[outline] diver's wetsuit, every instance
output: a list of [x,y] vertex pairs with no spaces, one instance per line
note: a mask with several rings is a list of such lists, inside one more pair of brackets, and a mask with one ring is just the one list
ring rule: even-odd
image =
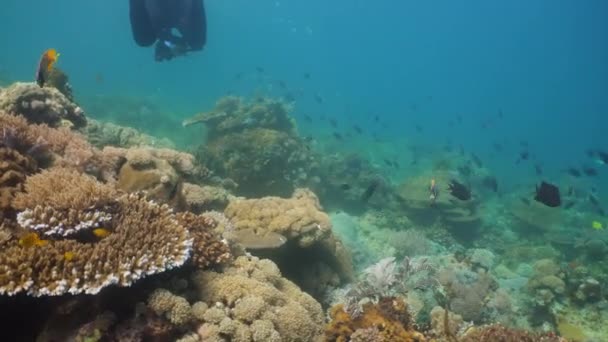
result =
[[[158,41],[156,48],[156,60],[170,59],[187,51],[201,50],[206,42],[206,16],[202,0],[130,0],[130,20],[134,39],[139,46],[150,46]],[[172,29],[177,29],[182,37],[171,34]],[[172,49],[175,45],[179,49]]]

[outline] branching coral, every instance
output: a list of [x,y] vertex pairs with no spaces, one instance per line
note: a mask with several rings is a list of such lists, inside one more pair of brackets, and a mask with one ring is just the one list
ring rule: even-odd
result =
[[199,334],[204,341],[221,341],[220,336],[228,337],[232,341],[273,341],[322,341],[322,327],[324,316],[320,304],[307,294],[300,291],[294,284],[282,277],[276,265],[268,260],[260,260],[256,258],[238,257],[235,262],[222,273],[210,271],[199,271],[193,277],[199,292],[200,300],[209,304],[202,316],[204,322],[199,329]]
[[113,187],[99,182],[93,178],[69,169],[59,168],[53,168],[29,177],[25,185],[25,191],[16,195],[13,205],[16,209],[21,211],[17,218],[20,225],[25,229],[47,236],[59,235],[65,237],[79,232],[83,230],[89,230],[105,226],[112,218],[110,212],[115,211],[115,199],[118,193]]
[[215,234],[214,229],[218,223],[210,216],[202,215],[198,215],[188,212],[183,212],[176,215],[178,222],[188,229],[193,240],[193,249],[191,261],[197,268],[205,268],[211,265],[220,264],[226,261],[230,258],[230,252],[228,246],[217,238]]
[[385,342],[391,341],[414,342],[422,342],[427,340],[423,334],[415,330],[415,323],[409,314],[406,303],[401,298],[386,297],[381,299],[378,303],[366,303],[363,307],[361,314],[354,317],[348,314],[344,309],[342,304],[337,305],[332,308],[330,314],[331,320],[326,328],[325,333],[326,341],[344,342],[351,341],[353,335],[358,336],[362,334],[361,330],[378,328],[378,332],[370,332],[375,335],[379,335],[379,339],[375,340]]
[[85,172],[98,175],[104,171],[105,166],[98,150],[94,149],[82,136],[64,127],[52,128],[44,124],[29,124],[25,118],[5,113],[0,110],[0,145],[16,150],[23,155],[31,157],[37,162],[39,167],[60,166],[70,167]]
[[16,150],[5,147],[0,147],[0,219],[10,216],[13,209],[13,200],[15,195],[22,190],[26,176],[36,171],[37,164],[31,157],[22,155]]
[[10,112],[22,115],[31,123],[45,123],[53,127],[59,127],[68,121],[71,126],[80,127],[86,125],[86,120],[83,110],[72,102],[56,88],[50,87],[41,88],[34,83],[16,83],[0,91],[0,110],[4,110]]
[[[140,278],[182,265],[190,255],[193,241],[185,228],[177,222],[168,206],[148,202],[139,196],[133,194],[121,197],[108,207],[112,219],[104,225],[103,234],[84,236],[77,234],[74,238],[61,236],[46,240],[38,240],[33,244],[13,242],[0,251],[0,294],[13,295],[24,291],[33,296],[85,293],[94,294],[112,283],[127,287]],[[93,193],[80,195],[84,202],[89,195],[104,204],[108,202],[104,196],[111,192],[91,187],[87,176],[81,175],[73,178],[63,177],[58,178],[54,185],[56,199],[50,202],[52,209],[58,211],[51,204],[62,204],[70,200],[62,200],[79,184],[84,184],[81,189],[87,189]],[[29,178],[26,182],[26,188],[37,189],[28,184]],[[91,198],[92,208],[99,208]],[[25,205],[31,203],[24,199],[21,203]],[[29,229],[29,225],[21,228]],[[29,235],[37,233],[30,231]]]

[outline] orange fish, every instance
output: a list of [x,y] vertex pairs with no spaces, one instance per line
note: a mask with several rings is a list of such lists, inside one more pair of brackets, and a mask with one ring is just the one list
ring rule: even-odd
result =
[[104,238],[110,235],[112,233],[108,230],[103,228],[97,228],[92,231],[95,236],[99,238]]
[[39,86],[43,87],[46,81],[48,74],[52,69],[57,60],[60,55],[55,49],[47,49],[42,55],[40,59],[36,73],[36,81]]
[[48,244],[48,240],[41,240],[38,234],[34,232],[31,232],[26,234],[20,238],[19,243],[22,247],[29,248],[35,246],[40,246],[38,247]]

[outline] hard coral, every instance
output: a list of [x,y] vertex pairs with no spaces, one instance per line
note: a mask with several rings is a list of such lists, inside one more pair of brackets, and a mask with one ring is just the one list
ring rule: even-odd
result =
[[204,341],[219,341],[221,335],[233,341],[250,341],[251,336],[257,341],[322,341],[322,325],[324,317],[321,307],[313,298],[299,290],[294,284],[282,277],[276,265],[268,260],[260,260],[256,258],[238,257],[233,264],[221,273],[210,271],[198,271],[193,278],[199,291],[200,300],[208,303],[209,307],[203,316],[204,320],[203,324],[199,329],[199,334]]
[[86,125],[86,119],[83,110],[72,102],[63,94],[57,89],[53,87],[46,87],[42,88],[33,83],[16,83],[0,91],[0,110],[3,110],[24,116],[31,123],[44,123],[54,127],[58,127],[68,122],[70,126],[81,127]]
[[13,199],[16,194],[23,190],[23,183],[28,175],[34,173],[37,168],[37,164],[31,157],[22,155],[16,150],[4,147],[0,147],[0,219],[10,216],[13,209]]
[[503,326],[495,324],[495,325],[484,326],[480,328],[472,328],[461,337],[458,341],[465,342],[494,342],[498,341],[503,342],[566,342],[566,340],[552,333],[542,333],[540,334],[511,329]]
[[[66,238],[55,239],[31,246],[22,245],[14,241],[0,251],[0,294],[14,295],[22,291],[33,296],[54,295],[83,293],[94,294],[109,285],[129,286],[140,278],[182,265],[190,255],[193,242],[186,229],[178,223],[168,207],[149,202],[136,195],[128,195],[119,198],[114,209],[112,220],[104,227],[108,233],[104,238],[82,240]],[[61,197],[61,188],[57,188],[58,196]]]
[[13,205],[17,210],[21,210],[18,216],[18,222],[25,229],[37,232],[45,236],[59,235],[64,237],[78,233],[83,230],[90,230],[105,226],[112,218],[111,212],[115,210],[115,199],[119,192],[111,186],[101,183],[90,177],[69,169],[59,168],[53,168],[29,177],[25,184],[25,191],[16,195]]
[[188,212],[183,212],[176,215],[178,222],[188,229],[193,239],[193,248],[191,262],[199,268],[205,268],[213,265],[220,264],[226,261],[231,257],[229,247],[224,243],[220,241],[213,230],[218,223],[212,218],[204,215],[198,215]]
[[369,303],[365,304],[361,315],[353,318],[344,310],[343,304],[339,304],[333,307],[330,312],[331,321],[327,326],[325,332],[326,341],[346,342],[351,340],[352,336],[360,334],[360,330],[376,328],[379,332],[380,337],[377,341],[387,342],[391,341],[414,342],[422,342],[427,340],[423,334],[415,330],[414,323],[408,312],[406,303],[400,298],[391,297],[381,298],[378,304]]
[[[328,215],[322,211],[318,199],[311,191],[304,189],[298,189],[290,199],[275,197],[267,197],[256,199],[233,200],[225,210],[226,216],[233,221],[236,232],[244,230],[252,230],[259,235],[263,235],[267,232],[273,232],[285,236],[288,240],[292,240],[302,247],[307,247],[328,237],[331,233],[331,223]],[[247,241],[242,242],[247,248]]]

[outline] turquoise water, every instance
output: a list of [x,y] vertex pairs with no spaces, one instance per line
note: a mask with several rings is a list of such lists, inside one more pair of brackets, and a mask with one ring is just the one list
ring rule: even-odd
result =
[[[40,52],[52,46],[62,53],[58,66],[66,71],[85,109],[88,97],[126,95],[145,99],[163,109],[162,115],[177,117],[176,122],[211,107],[217,98],[229,92],[247,96],[257,90],[272,94],[282,94],[276,80],[282,80],[296,97],[295,116],[308,114],[315,118],[322,114],[336,118],[345,128],[355,122],[369,130],[372,115],[379,115],[387,126],[372,129],[385,139],[406,139],[417,143],[443,145],[447,140],[475,153],[509,178],[530,177],[531,169],[513,166],[519,142],[525,139],[551,176],[559,177],[561,168],[584,161],[583,151],[590,147],[606,147],[603,127],[607,127],[608,90],[608,5],[603,1],[513,1],[506,3],[433,1],[429,2],[378,1],[373,4],[360,1],[308,2],[301,4],[285,1],[207,1],[208,43],[204,51],[166,63],[157,63],[152,59],[153,49],[137,47],[131,36],[127,2],[40,1],[34,6],[23,1],[6,0],[0,15],[0,38],[4,46],[0,59],[0,71],[14,80],[31,80]],[[300,120],[300,130],[308,134],[330,134],[326,123],[315,120],[312,125]],[[505,144],[505,151],[498,155],[491,152],[494,141]],[[459,114],[464,123],[454,128],[448,125]],[[325,102],[320,106],[314,99],[314,94],[320,94]],[[490,127],[481,129],[480,122],[493,119]],[[504,120],[495,120],[498,110],[504,111]],[[260,77],[254,69],[259,66],[266,71]],[[417,134],[414,125],[423,126],[423,133]],[[137,123],[145,130],[146,121]]]
[[[41,53],[51,47],[62,53],[56,66],[68,73],[77,103],[83,107],[88,116],[133,127],[150,134],[173,140],[178,148],[192,152],[205,142],[202,126],[182,127],[182,120],[212,109],[219,98],[232,93],[250,100],[260,95],[290,100],[300,136],[314,139],[316,152],[326,154],[355,152],[373,165],[396,188],[411,177],[430,174],[429,169],[440,159],[456,156],[461,149],[466,156],[477,155],[489,173],[498,179],[499,195],[483,193],[484,241],[466,241],[494,251],[507,264],[517,257],[490,243],[507,241],[514,246],[528,236],[506,219],[506,197],[522,197],[543,179],[558,184],[565,193],[570,186],[581,190],[583,204],[567,211],[570,219],[560,227],[577,237],[583,220],[597,219],[607,226],[606,216],[595,213],[586,198],[590,193],[598,199],[600,207],[608,211],[608,165],[601,165],[585,153],[588,149],[608,151],[608,2],[601,0],[428,1],[317,1],[218,0],[205,2],[208,23],[207,44],[204,49],[162,64],[153,60],[154,49],[136,46],[131,35],[127,1],[89,1],[75,0],[39,1],[3,0],[0,12],[0,87],[17,81],[32,82]],[[358,271],[382,257],[384,239],[373,236],[378,222],[342,212],[338,205],[329,207],[335,230],[348,247],[369,244],[354,252]],[[598,171],[598,176],[572,176],[565,169],[592,166]],[[561,262],[597,262],[583,253],[556,257]],[[447,252],[452,246],[431,236],[434,253]],[[539,249],[545,243],[544,232],[525,240]],[[530,152],[530,160],[517,162],[522,151]],[[386,167],[385,160],[398,161],[399,167]],[[599,280],[608,277],[605,269],[596,273]],[[607,248],[597,266],[606,261]],[[529,270],[536,260],[525,260]],[[598,230],[605,240],[608,229]],[[403,214],[395,210],[391,219]],[[542,175],[535,171],[535,166],[542,168]]]

